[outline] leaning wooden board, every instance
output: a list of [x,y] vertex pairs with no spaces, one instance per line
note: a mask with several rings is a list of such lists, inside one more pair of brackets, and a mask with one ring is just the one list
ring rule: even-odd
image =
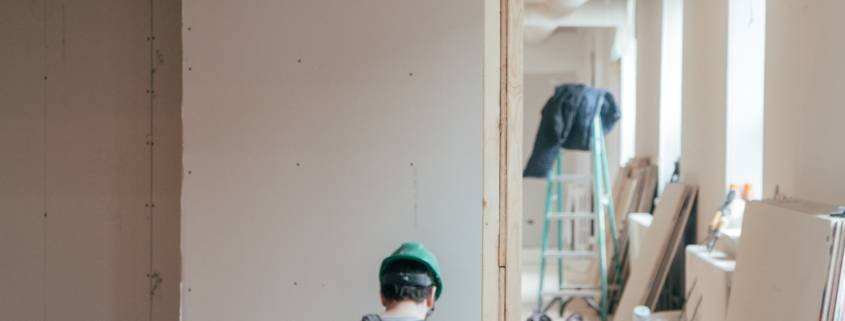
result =
[[669,240],[666,245],[650,290],[646,298],[645,305],[655,310],[660,293],[664,286],[672,263],[680,246],[689,217],[694,203],[697,196],[697,187],[690,187],[687,191],[687,195],[682,206],[681,212],[676,221],[671,233]]
[[633,308],[638,305],[643,304],[655,280],[658,268],[664,255],[664,250],[670,241],[673,231],[682,212],[682,208],[691,190],[686,184],[674,183],[667,186],[655,211],[653,221],[642,241],[643,245],[637,258],[631,262],[631,273],[629,277],[614,317],[614,321],[631,321]]
[[828,213],[833,207],[800,201],[767,201],[749,203],[744,216],[742,237],[739,244],[737,262],[728,309],[727,321],[772,321],[819,320],[822,313],[825,293],[832,261],[832,247],[836,241],[833,233],[838,220],[822,213]]

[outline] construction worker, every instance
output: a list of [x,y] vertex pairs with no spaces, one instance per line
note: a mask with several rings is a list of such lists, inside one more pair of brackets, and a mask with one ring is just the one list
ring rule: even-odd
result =
[[372,314],[364,316],[363,321],[422,321],[427,319],[434,310],[434,304],[442,293],[442,281],[439,265],[436,257],[421,244],[413,242],[403,244],[396,250],[382,261],[379,273],[381,302],[386,310],[380,314]]

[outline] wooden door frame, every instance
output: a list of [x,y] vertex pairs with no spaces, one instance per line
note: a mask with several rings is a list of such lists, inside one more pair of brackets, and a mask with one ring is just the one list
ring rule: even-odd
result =
[[482,320],[515,321],[521,319],[521,246],[522,196],[523,78],[523,22],[524,0],[484,0],[484,8],[483,131],[482,270]]

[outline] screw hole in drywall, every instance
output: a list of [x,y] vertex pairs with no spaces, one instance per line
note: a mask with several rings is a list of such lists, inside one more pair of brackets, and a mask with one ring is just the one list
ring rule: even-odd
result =
[[297,62],[298,63],[302,63],[302,59],[298,59]]
[[188,173],[189,175],[192,174],[192,171],[189,170]]
[[415,166],[414,162],[410,162],[410,166]]
[[188,71],[192,71],[192,67],[188,67]]
[[296,165],[298,167],[302,166],[301,165],[301,163],[297,162]]
[[412,77],[414,76],[414,73],[409,73],[409,76]]
[[298,282],[294,282],[293,284],[294,286],[298,286]]
[[192,29],[193,28],[189,27],[188,26],[187,31],[191,31]]

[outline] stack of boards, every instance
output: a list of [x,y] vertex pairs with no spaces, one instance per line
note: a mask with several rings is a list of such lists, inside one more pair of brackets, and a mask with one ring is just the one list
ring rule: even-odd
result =
[[651,213],[656,190],[658,170],[656,165],[652,165],[649,158],[633,158],[623,167],[618,172],[613,187],[614,207],[619,215],[617,215],[617,225],[621,230],[625,218],[628,213],[641,212]]
[[[652,164],[649,158],[644,157],[630,159],[618,172],[612,189],[616,224],[619,235],[619,253],[615,253],[623,263],[622,278],[627,278],[629,273],[628,254],[627,218],[630,213],[642,212],[651,213],[657,185],[658,167]],[[614,290],[611,294],[613,306],[617,302],[621,293]],[[611,268],[609,277],[610,281],[616,278],[615,270]],[[610,251],[617,251],[613,247],[609,246]]]
[[842,320],[845,295],[839,281],[843,278],[843,256],[845,249],[845,219],[828,215],[835,209],[831,206],[796,200],[749,202],[743,221],[743,230],[738,249],[736,266],[728,308],[727,321],[780,321],[807,320],[836,321]]
[[668,274],[670,266],[679,247],[682,243],[683,234],[693,205],[697,194],[697,188],[679,183],[668,184],[659,202],[655,209],[652,223],[644,237],[638,257],[630,262],[631,268],[615,313],[614,321],[631,321],[633,317],[632,312],[635,306],[644,305],[654,309]]

